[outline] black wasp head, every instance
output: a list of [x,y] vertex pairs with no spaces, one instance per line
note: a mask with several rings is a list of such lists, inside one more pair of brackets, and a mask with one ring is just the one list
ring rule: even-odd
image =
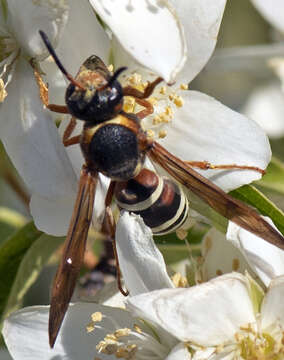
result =
[[58,67],[71,83],[67,88],[65,98],[66,104],[71,115],[75,116],[77,119],[99,123],[114,117],[121,112],[123,104],[123,90],[117,78],[123,70],[127,69],[124,67],[120,68],[112,75],[100,58],[94,55],[89,57],[80,68],[76,77],[74,78],[67,72],[58,57],[46,34],[40,30],[39,33],[48,50]]
[[66,91],[65,100],[70,113],[77,118],[86,121],[98,123],[108,120],[116,116],[122,110],[123,102],[123,90],[117,78],[121,72],[127,68],[119,68],[112,76],[105,65],[99,57],[93,55],[86,60],[81,67],[75,79],[83,86],[79,88],[71,82]]

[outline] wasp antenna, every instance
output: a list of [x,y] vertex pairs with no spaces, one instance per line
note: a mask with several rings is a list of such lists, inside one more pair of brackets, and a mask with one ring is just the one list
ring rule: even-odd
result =
[[56,54],[54,49],[49,40],[46,34],[41,30],[39,30],[39,33],[44,43],[50,54],[53,58],[56,64],[61,71],[72,84],[78,87],[82,90],[87,90],[79,83],[68,73],[64,67]]
[[108,82],[107,86],[111,86],[111,85],[123,71],[127,70],[127,67],[120,67],[120,68],[116,70]]
[[111,77],[109,81],[104,85],[97,90],[100,91],[101,91],[107,88],[108,86],[109,88],[112,84],[117,78],[121,73],[122,72],[126,70],[128,68],[126,67],[119,67],[121,68],[117,69]]

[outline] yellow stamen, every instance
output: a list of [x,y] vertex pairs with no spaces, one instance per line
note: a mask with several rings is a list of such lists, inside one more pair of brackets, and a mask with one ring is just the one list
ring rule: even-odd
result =
[[179,287],[183,288],[188,287],[188,283],[186,278],[184,277],[179,273],[175,273],[171,278],[175,287]]
[[91,317],[92,321],[94,322],[98,322],[102,321],[102,318],[103,316],[101,312],[96,312],[92,314]]
[[186,84],[180,84],[180,89],[183,90],[188,90],[188,85]]
[[164,130],[160,130],[159,132],[159,136],[158,134],[159,138],[165,138],[167,134],[168,133]]
[[125,336],[129,336],[131,332],[131,329],[127,328],[122,328],[124,329],[119,329],[114,332],[115,337],[117,338]]
[[165,95],[166,93],[166,86],[163,86],[161,87],[159,92],[161,93],[159,94]]
[[90,323],[86,326],[86,330],[88,334],[89,333],[95,330],[95,324],[92,322]]

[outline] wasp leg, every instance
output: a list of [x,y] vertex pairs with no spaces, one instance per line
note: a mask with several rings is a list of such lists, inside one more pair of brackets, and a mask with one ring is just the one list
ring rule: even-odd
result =
[[252,170],[257,171],[263,175],[266,173],[265,170],[262,169],[254,166],[250,166],[233,164],[226,164],[216,165],[209,163],[211,162],[203,161],[185,161],[185,163],[193,167],[194,167],[205,170],[212,169],[233,169]]
[[115,184],[114,180],[110,184],[106,197],[105,202],[106,207],[105,211],[105,215],[103,223],[102,231],[112,240],[113,252],[116,264],[117,276],[117,285],[119,290],[124,296],[128,296],[129,292],[124,290],[122,285],[121,274],[118,257],[115,238],[115,234],[116,226],[112,211],[110,206],[113,196],[113,195]]
[[77,144],[80,142],[80,135],[75,136],[71,137],[72,134],[77,124],[76,118],[75,117],[71,117],[70,121],[65,130],[63,134],[63,139],[62,137],[63,145],[66,147]]
[[63,105],[49,104],[48,88],[47,84],[43,81],[42,77],[42,73],[35,61],[32,59],[30,62],[34,72],[35,79],[38,85],[40,98],[44,106],[50,110],[51,111],[59,113],[67,114],[69,113],[68,109],[66,105]]
[[123,88],[123,95],[126,96],[132,96],[135,98],[141,99],[145,99],[149,97],[153,92],[155,88],[159,83],[163,81],[164,80],[160,77],[159,77],[152,82],[148,82],[148,84],[144,90],[143,92],[131,86],[127,86]]
[[142,120],[143,119],[149,115],[153,113],[154,109],[152,104],[148,101],[144,99],[136,99],[136,102],[140,105],[145,107],[145,109],[140,111],[139,112],[135,114],[138,118],[138,119]]

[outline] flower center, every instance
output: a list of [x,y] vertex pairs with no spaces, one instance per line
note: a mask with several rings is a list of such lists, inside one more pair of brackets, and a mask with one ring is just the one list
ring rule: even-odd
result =
[[19,52],[19,47],[14,37],[4,28],[0,27],[0,102],[3,102],[7,95],[6,87],[10,82],[12,78],[14,70],[15,61],[18,56]]
[[277,331],[273,336],[266,332],[256,332],[250,325],[247,329],[242,329],[243,331],[235,335],[238,345],[239,352],[242,358],[248,360],[284,360],[284,342],[283,344],[284,335]]
[[[163,85],[156,88],[151,96],[146,100],[154,106],[154,113],[142,120],[142,126],[145,131],[147,131],[149,136],[155,139],[166,137],[168,124],[172,123],[176,109],[182,107],[184,103],[181,93],[189,88],[183,84],[175,88]],[[125,81],[125,85],[131,86],[143,92],[149,82],[143,81],[142,77],[138,72],[126,77]],[[136,102],[133,97],[125,97],[124,111],[129,112],[136,112],[142,109]],[[151,82],[154,79],[152,75]]]
[[[170,350],[169,346],[166,344],[162,344],[156,331],[152,326],[142,320],[138,320],[132,329],[128,328],[119,328],[112,319],[107,318],[112,324],[115,329],[107,334],[96,346],[97,351],[106,355],[113,355],[118,358],[122,358],[126,360],[136,359],[137,360],[143,360],[147,359],[152,360],[158,360],[166,358]],[[92,315],[92,321],[87,327],[88,332],[94,331],[98,328],[108,331],[102,321],[106,317],[100,313],[96,313]]]

